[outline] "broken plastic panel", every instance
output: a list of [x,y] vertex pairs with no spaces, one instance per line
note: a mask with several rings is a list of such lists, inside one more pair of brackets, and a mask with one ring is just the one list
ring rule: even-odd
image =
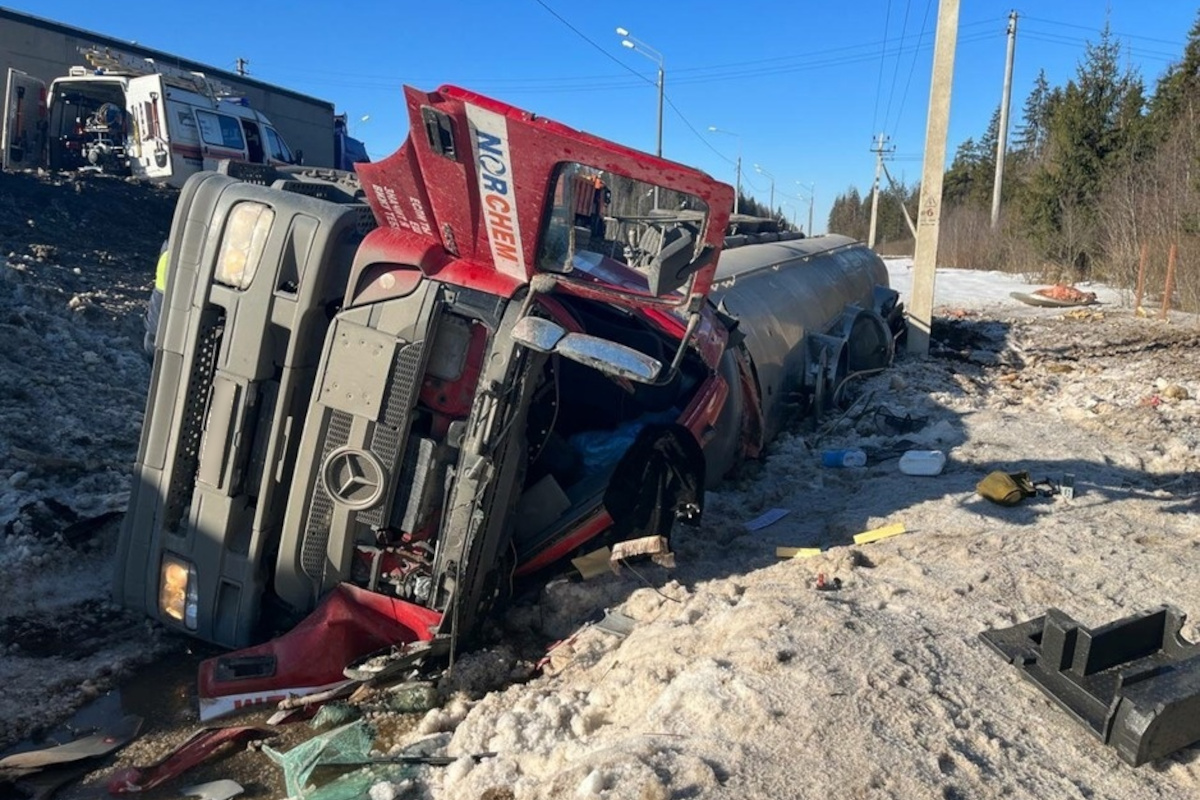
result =
[[310,775],[318,766],[343,764],[348,765],[362,764],[368,762],[370,749],[375,737],[374,730],[363,720],[357,720],[351,723],[316,736],[284,753],[265,746],[262,750],[283,769],[286,789],[290,798],[306,797],[305,791]]
[[240,746],[250,741],[269,738],[275,734],[271,730],[249,726],[201,729],[162,759],[147,767],[134,767],[120,770],[111,777],[107,787],[110,794],[118,795],[148,791],[182,774],[188,770],[234,747]]
[[344,680],[343,668],[362,656],[385,647],[432,638],[431,627],[441,618],[437,612],[343,583],[329,594],[313,613],[288,633],[265,644],[206,660],[200,666],[198,684],[199,688],[201,719],[206,720],[244,707],[283,700],[288,694],[305,694],[330,687]]
[[1126,617],[1089,630],[1058,609],[1049,609],[1046,615],[1003,629],[981,632],[980,638],[1104,743],[1114,746],[1122,760],[1136,767],[1200,741],[1200,644],[1188,642],[1179,634],[1186,617],[1180,610],[1165,605],[1157,609]]
[[305,795],[303,800],[356,800],[370,796],[370,788],[380,783],[396,783],[414,775],[415,771],[412,766],[404,764],[373,764],[367,767],[345,774]]

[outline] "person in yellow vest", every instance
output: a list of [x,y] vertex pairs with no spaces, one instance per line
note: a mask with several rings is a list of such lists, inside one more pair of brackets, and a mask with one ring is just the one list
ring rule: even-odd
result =
[[165,294],[169,256],[168,242],[164,239],[156,267],[155,283],[149,301],[144,322],[145,331],[143,345],[147,354],[152,358],[155,350],[158,326]]

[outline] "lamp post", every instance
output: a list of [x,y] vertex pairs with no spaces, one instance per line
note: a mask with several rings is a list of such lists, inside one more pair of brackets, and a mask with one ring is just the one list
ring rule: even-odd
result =
[[708,130],[713,133],[718,133],[733,136],[738,140],[738,153],[736,163],[736,181],[735,200],[733,213],[738,214],[740,210],[741,178],[742,150],[742,144],[740,135],[736,133],[713,126],[709,126]]
[[622,27],[616,27],[616,33],[623,38],[621,42],[622,46],[640,53],[656,62],[658,66],[657,77],[658,100],[656,156],[662,157],[663,106],[665,74],[664,69],[664,59],[661,53],[635,37],[626,29]]
[[756,171],[769,179],[771,187],[770,192],[770,211],[772,215],[774,212],[774,197],[775,179],[773,175],[762,168],[760,164],[755,164],[754,167]]
[[[813,208],[815,201],[815,182],[807,184],[809,195],[807,199],[809,204],[808,223],[807,236],[813,236]],[[801,181],[797,180],[796,184],[804,188],[806,185]]]

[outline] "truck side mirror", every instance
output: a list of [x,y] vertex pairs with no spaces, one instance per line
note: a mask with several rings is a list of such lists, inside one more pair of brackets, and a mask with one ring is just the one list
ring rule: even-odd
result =
[[304,165],[304,153],[303,149],[298,149],[294,151],[295,165]]

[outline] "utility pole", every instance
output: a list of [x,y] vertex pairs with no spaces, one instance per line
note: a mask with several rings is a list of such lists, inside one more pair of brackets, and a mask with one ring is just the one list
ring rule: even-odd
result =
[[877,222],[877,215],[881,173],[883,166],[883,156],[886,151],[884,145],[887,138],[882,132],[877,135],[875,146],[871,149],[877,157],[872,194],[872,201],[868,243],[869,248],[874,248],[876,242]]
[[999,126],[991,217],[991,227],[994,231],[998,227],[999,221],[1003,175],[1011,94],[1011,86],[1014,58],[1017,22],[1018,14],[1014,9],[1009,16],[1007,31],[1007,45],[1006,64],[1000,111]]
[[236,59],[236,71],[239,76],[248,76],[248,60],[240,57]]
[[740,139],[739,142],[739,151],[736,162],[736,184],[735,191],[734,214],[739,214],[740,210],[741,180],[741,176],[742,158],[740,150]]
[[914,259],[912,292],[908,312],[908,327],[907,348],[910,353],[924,355],[928,353],[932,316],[946,146],[959,12],[959,0],[939,0],[939,6],[925,143],[919,214]]
[[[665,59],[661,53],[635,37],[626,29],[618,26],[615,30],[619,36],[623,37],[621,42],[622,46],[636,51],[656,62],[658,66],[657,73],[657,124],[656,155],[662,158],[663,116],[665,73]],[[655,184],[654,191],[654,208],[659,209],[659,187]]]
[[808,220],[808,227],[807,236],[813,236],[813,213],[815,201],[815,182],[811,186],[811,190],[809,199]]

